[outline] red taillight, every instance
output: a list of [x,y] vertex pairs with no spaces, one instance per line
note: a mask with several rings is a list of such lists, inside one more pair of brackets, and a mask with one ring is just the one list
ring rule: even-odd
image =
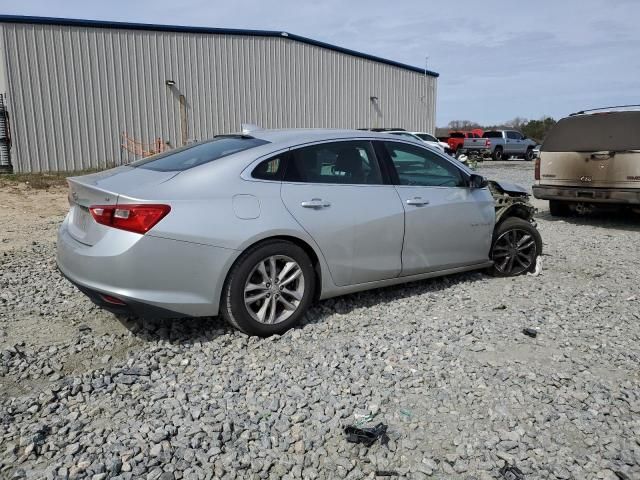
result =
[[536,180],[540,180],[540,157],[537,157],[535,160],[534,173],[534,179]]
[[90,212],[97,223],[124,230],[136,233],[143,234],[147,232],[169,213],[170,209],[170,205],[148,204],[134,204],[126,205],[94,205],[89,208]]
[[491,147],[491,141],[488,139],[486,139],[486,147],[489,148]]

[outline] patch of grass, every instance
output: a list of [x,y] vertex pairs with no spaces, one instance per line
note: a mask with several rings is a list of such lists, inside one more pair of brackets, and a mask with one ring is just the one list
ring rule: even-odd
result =
[[48,189],[52,187],[67,187],[66,178],[72,176],[83,175],[95,172],[99,170],[83,170],[85,171],[61,172],[39,173],[20,173],[0,175],[0,188],[13,185],[24,184],[31,188],[40,190],[44,189]]

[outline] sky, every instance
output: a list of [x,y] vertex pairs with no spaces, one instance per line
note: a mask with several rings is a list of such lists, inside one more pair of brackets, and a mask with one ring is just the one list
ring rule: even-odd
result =
[[517,117],[537,119],[547,115],[557,119],[582,109],[640,102],[640,0],[537,0],[485,1],[375,0],[224,0],[108,0],[0,0],[0,13],[213,27],[281,30],[423,68],[426,62],[429,69],[441,73],[438,82],[437,126],[445,126],[450,120],[471,120],[485,125],[501,123]]

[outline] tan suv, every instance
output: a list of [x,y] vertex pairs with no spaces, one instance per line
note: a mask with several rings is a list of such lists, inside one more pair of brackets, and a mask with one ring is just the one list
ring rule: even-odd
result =
[[550,213],[555,216],[564,216],[576,212],[590,211],[596,205],[604,205],[640,207],[640,111],[610,111],[590,114],[575,114],[561,120],[550,130],[541,148],[540,156],[536,160],[534,194],[536,198],[549,200]]

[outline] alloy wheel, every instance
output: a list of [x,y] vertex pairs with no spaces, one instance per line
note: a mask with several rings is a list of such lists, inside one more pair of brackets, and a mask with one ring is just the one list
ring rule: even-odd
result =
[[508,275],[517,275],[529,270],[534,264],[537,254],[537,248],[535,240],[529,232],[521,229],[511,229],[503,233],[496,239],[492,252],[492,257],[495,267],[500,273]]
[[247,279],[244,289],[244,301],[246,309],[253,319],[264,324],[276,324],[284,321],[288,318],[297,310],[304,295],[305,287],[303,271],[298,263],[290,257],[282,255],[273,255],[262,260],[254,267]]

